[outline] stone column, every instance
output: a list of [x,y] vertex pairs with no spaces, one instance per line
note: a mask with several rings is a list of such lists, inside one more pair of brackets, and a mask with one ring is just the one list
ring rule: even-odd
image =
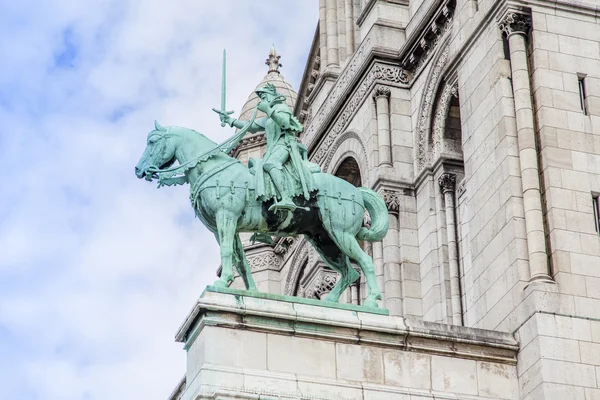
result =
[[326,0],[326,21],[327,43],[327,56],[326,63],[327,67],[338,67],[339,63],[338,33],[337,8],[337,0]]
[[383,240],[383,259],[385,302],[385,307],[390,310],[390,315],[402,315],[401,271],[400,264],[399,233],[398,229],[399,225],[398,217],[400,205],[400,193],[396,191],[384,190],[381,194],[385,201],[389,212],[389,229],[387,234]]
[[373,95],[376,101],[377,124],[379,159],[379,166],[392,166],[391,143],[390,118],[390,109],[389,102],[391,91],[389,87],[380,85],[376,87]]
[[523,198],[530,272],[530,282],[539,281],[553,282],[549,274],[549,269],[545,235],[540,187],[538,157],[535,134],[533,109],[532,104],[526,45],[527,35],[531,25],[531,19],[529,15],[519,13],[509,10],[500,22],[500,29],[508,36],[512,77],[513,95],[515,103],[517,134],[523,191]]
[[345,14],[346,20],[345,18],[346,26],[346,50],[347,58],[351,57],[354,51],[354,13],[353,0],[345,0]]
[[[376,277],[377,283],[380,289],[382,294],[382,298],[385,299],[384,273],[383,254],[383,245],[382,241],[372,242],[372,248],[374,267],[374,272]],[[383,306],[385,306],[385,301],[382,301]]]
[[327,23],[326,4],[326,0],[319,0],[319,31],[320,53],[320,60],[321,58],[320,66],[320,70],[322,74],[327,65]]
[[447,173],[443,173],[440,177],[438,181],[443,192],[445,205],[446,227],[448,252],[449,266],[450,294],[451,300],[451,314],[452,324],[457,325],[463,325],[461,300],[460,281],[458,250],[458,244],[456,231],[455,202],[454,197],[455,193],[456,175]]
[[347,59],[346,42],[346,9],[345,4],[346,0],[337,0],[337,20],[338,47],[339,63],[342,69]]
[[351,300],[351,304],[358,305],[359,303],[358,291],[358,287],[359,283],[357,282],[353,284],[352,284],[350,288]]
[[444,203],[444,195],[440,186],[435,193],[436,221],[437,231],[436,229],[438,269],[438,280],[440,295],[441,314],[436,316],[435,321],[449,324],[452,322],[451,313],[451,297],[449,291],[449,285],[446,284],[449,276],[449,266],[445,256],[447,252],[447,246],[446,221]]

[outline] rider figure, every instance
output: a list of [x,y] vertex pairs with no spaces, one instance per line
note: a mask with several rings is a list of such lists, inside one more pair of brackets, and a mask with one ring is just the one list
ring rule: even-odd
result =
[[[292,200],[292,195],[303,195],[308,200],[313,189],[311,184],[310,173],[307,168],[313,169],[300,154],[300,145],[295,137],[302,130],[302,126],[293,115],[290,109],[285,103],[285,97],[279,94],[273,84],[268,83],[262,88],[257,89],[256,93],[261,101],[256,108],[266,114],[266,118],[258,119],[251,125],[248,131],[253,133],[264,131],[267,141],[267,148],[262,162],[258,162],[256,174],[257,180],[257,195],[261,198],[260,188],[263,175],[263,170],[269,175],[279,195],[275,203],[268,209],[271,211],[283,209],[292,211],[298,207]],[[220,113],[221,121],[239,129],[243,128],[247,122],[231,118],[227,113]],[[294,184],[286,171],[286,166],[291,167],[293,172],[299,180],[301,188],[295,192],[293,188]],[[263,196],[262,200],[268,200],[269,196]]]

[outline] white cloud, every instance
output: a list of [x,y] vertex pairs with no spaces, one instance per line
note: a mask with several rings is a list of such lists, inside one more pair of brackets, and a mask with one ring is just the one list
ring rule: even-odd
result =
[[219,105],[222,49],[228,49],[228,106],[239,112],[248,95],[267,72],[263,62],[273,41],[282,55],[283,74],[297,88],[319,13],[316,0],[246,2],[227,0],[217,2],[182,0],[169,2],[132,0],[46,1],[26,0],[0,5],[0,50],[4,57],[0,67],[0,166],[3,176],[0,199],[0,398],[53,399],[165,399],[184,372],[185,357],[180,345],[173,342],[173,334],[204,287],[214,281],[219,252],[214,238],[193,216],[186,187],[155,189],[155,185],[136,179],[133,172],[155,118],[165,125],[179,125],[197,129],[217,141],[233,133],[221,127],[211,108]]

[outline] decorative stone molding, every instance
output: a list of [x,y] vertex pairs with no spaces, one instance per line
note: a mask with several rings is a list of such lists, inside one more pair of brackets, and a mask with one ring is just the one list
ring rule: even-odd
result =
[[[301,123],[305,123],[310,102],[309,97],[316,87],[316,83],[321,76],[321,72],[320,68],[321,64],[321,57],[314,54],[314,51],[319,52],[318,46],[316,49],[313,41],[313,47],[311,50],[312,64],[311,63],[310,58],[306,67],[307,71],[310,70],[310,74],[303,77],[303,81],[306,81],[297,100],[297,103],[294,111],[298,117]],[[305,113],[304,118],[300,118],[302,113]],[[318,38],[318,31],[317,36]]]
[[[456,0],[446,0],[430,20],[430,27],[424,26],[422,35],[416,39],[414,47],[404,59],[401,64],[402,68],[390,66],[375,65],[365,74],[365,78],[351,96],[344,109],[340,112],[342,104],[355,81],[361,73],[371,51],[371,38],[367,37],[362,43],[339,76],[329,93],[326,100],[316,113],[310,124],[305,123],[305,129],[302,135],[303,142],[310,150],[318,139],[325,136],[325,141],[312,151],[310,157],[312,161],[319,163],[326,157],[327,151],[336,136],[345,128],[360,105],[361,105],[375,80],[399,84],[408,85],[412,79],[424,66],[436,51],[439,44],[449,31],[453,21],[453,16]],[[330,124],[330,119],[340,116],[328,133],[324,131]]]
[[303,292],[303,297],[310,298],[321,299],[321,297],[331,291],[337,282],[338,280],[338,275],[335,271],[325,270],[320,268],[320,270],[307,284],[302,286]]
[[343,95],[348,89],[355,78],[359,70],[369,53],[368,49],[371,47],[371,38],[367,37],[363,42],[339,77],[329,93],[327,99],[316,114],[314,121],[310,126],[306,127],[303,135],[305,144],[309,145],[314,139],[318,137],[318,130],[323,129],[323,124],[337,106]]
[[282,256],[284,256],[290,249],[294,244],[296,242],[294,238],[292,237],[284,237],[279,240],[275,246],[274,250],[275,254]]
[[298,281],[303,268],[311,268],[319,259],[317,254],[311,244],[304,238],[297,240],[297,244],[295,247],[295,251],[291,261],[289,271],[287,276],[283,294],[286,295],[294,295],[295,288],[299,286]]
[[375,99],[379,97],[384,97],[389,98],[391,95],[391,91],[390,87],[382,85],[377,85],[379,86],[376,86],[374,91],[373,96]]
[[[326,134],[326,138],[314,152],[311,157],[311,161],[318,163],[324,160],[329,152],[334,141],[345,129],[350,122],[355,113],[367,97],[376,81],[382,81],[394,83],[408,83],[408,77],[402,68],[376,64],[371,69],[356,91],[352,95],[346,106],[328,134]],[[315,137],[317,127],[322,128],[321,124],[317,120],[322,110],[315,116],[315,121],[310,126],[304,137],[304,143],[310,143],[310,137]],[[319,118],[323,119],[322,114]]]
[[281,262],[281,258],[277,255],[270,251],[264,252],[254,255],[248,256],[248,262],[252,271],[257,271],[267,269],[279,269]]
[[443,193],[450,192],[454,192],[456,187],[456,175],[454,174],[448,173],[444,173],[439,177],[438,182],[441,188],[443,189]]
[[302,110],[299,115],[298,118],[301,123],[304,123],[308,115],[308,111],[304,110]]
[[453,14],[456,4],[456,0],[450,0],[442,5],[430,21],[429,25],[423,27],[421,37],[416,40],[413,46],[401,63],[403,67],[410,71],[412,76],[416,76],[421,71],[424,66],[431,57],[441,38],[449,31],[453,21]]
[[402,196],[401,192],[394,190],[387,189],[383,189],[378,192],[384,200],[387,208],[390,213],[399,213],[401,202],[401,196]]
[[458,97],[458,86],[456,82],[452,84],[446,84],[441,93],[436,103],[435,115],[434,116],[431,138],[432,145],[430,151],[427,153],[432,157],[429,162],[435,161],[442,151],[442,143],[446,126],[446,122],[450,106],[451,99],[454,97]]
[[[320,163],[323,171],[334,172],[329,170],[329,166],[330,166],[334,156],[342,144],[347,140],[352,138],[358,140],[359,144],[360,142],[362,152],[355,157],[360,163],[363,167],[363,171],[370,171],[370,166],[368,156],[367,156],[365,143],[360,135],[352,131],[348,131],[343,134],[337,137],[331,146],[328,153],[327,157]],[[363,186],[366,186],[368,183],[368,174],[361,173],[361,177],[363,180]]]
[[427,145],[431,124],[431,117],[437,91],[441,77],[442,71],[448,60],[449,52],[449,45],[446,45],[440,52],[436,60],[429,77],[426,83],[421,102],[419,117],[417,121],[416,138],[417,155],[416,159],[417,173],[424,169],[430,162],[427,152]]
[[258,134],[246,138],[241,141],[230,151],[229,155],[236,158],[239,154],[242,149],[259,146],[266,145],[267,142],[264,134]]
[[508,36],[515,34],[527,35],[532,25],[531,16],[527,14],[513,10],[508,10],[499,23],[499,27],[502,32]]

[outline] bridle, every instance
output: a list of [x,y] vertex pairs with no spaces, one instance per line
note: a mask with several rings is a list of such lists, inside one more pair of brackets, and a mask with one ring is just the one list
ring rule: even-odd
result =
[[[180,185],[186,183],[186,179],[185,174],[189,169],[194,168],[200,163],[206,161],[212,157],[222,152],[228,154],[232,149],[236,147],[255,120],[257,115],[258,107],[256,107],[251,118],[238,133],[222,143],[212,148],[196,157],[189,160],[182,164],[162,170],[154,165],[147,168],[146,172],[149,173],[147,180],[151,181],[158,178],[158,187],[167,186]],[[166,132],[163,137],[165,138],[170,136],[171,127],[168,127]],[[240,161],[234,160],[232,164]]]

